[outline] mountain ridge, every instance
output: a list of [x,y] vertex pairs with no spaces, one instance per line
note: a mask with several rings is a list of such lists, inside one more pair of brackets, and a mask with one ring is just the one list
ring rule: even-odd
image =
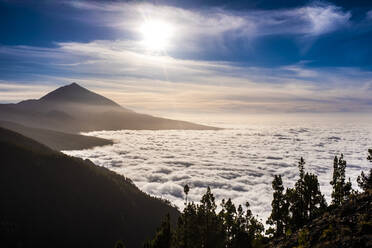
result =
[[85,88],[74,82],[68,85],[63,86],[45,95],[38,100],[48,102],[54,102],[63,101],[79,103],[82,102],[87,104],[87,103],[95,105],[105,105],[112,106],[121,107],[120,105],[109,99],[105,97],[95,93]]
[[105,97],[91,91],[75,83],[61,87],[45,95],[38,99],[34,99],[22,101],[16,104],[0,104],[0,120],[8,121],[35,128],[40,128],[72,133],[106,130],[121,130],[125,129],[136,130],[169,130],[173,129],[182,130],[217,130],[220,128],[197,124],[185,121],[175,120],[138,113],[123,107],[111,100]]
[[142,192],[133,184],[131,180],[106,168],[98,166],[90,161],[68,156],[45,146],[18,133],[0,127],[0,197],[1,201],[0,214],[0,247],[113,247],[117,241],[122,240],[127,247],[141,247],[142,243],[150,236],[168,212],[175,220],[180,213],[166,202]]
[[61,151],[62,150],[73,150],[88,149],[97,146],[112,145],[114,141],[96,137],[77,134],[73,134],[50,130],[46,129],[34,128],[27,127],[16,123],[5,121],[0,121],[0,126],[7,129],[18,133],[30,138],[55,150]]

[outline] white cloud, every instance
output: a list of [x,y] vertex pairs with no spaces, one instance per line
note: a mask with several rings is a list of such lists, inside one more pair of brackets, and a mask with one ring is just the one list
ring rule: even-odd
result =
[[177,7],[148,4],[149,3],[116,3],[76,2],[70,2],[74,7],[91,11],[96,11],[95,15],[101,17],[92,19],[90,15],[87,17],[90,22],[97,20],[97,25],[102,25],[132,33],[130,39],[137,40],[141,38],[139,28],[144,21],[151,20],[161,20],[169,23],[173,25],[176,32],[173,38],[173,47],[168,48],[170,52],[179,49],[190,52],[206,49],[225,49],[225,40],[233,41],[237,38],[253,39],[261,36],[270,35],[287,35],[289,34],[303,36],[317,36],[337,30],[348,25],[351,14],[334,5],[328,4],[314,4],[299,8],[278,10],[259,10],[233,11],[222,8],[194,9],[184,9]]
[[[306,161],[306,170],[318,174],[321,188],[329,203],[331,191],[330,181],[332,174],[333,157],[343,152],[348,163],[346,174],[350,177],[354,188],[356,188],[356,178],[362,170],[368,170],[370,165],[366,159],[369,142],[372,138],[371,117],[367,118],[330,115],[318,116],[286,115],[279,118],[271,115],[270,118],[258,118],[250,120],[243,125],[225,125],[228,129],[217,131],[124,131],[95,132],[90,134],[99,137],[116,139],[117,143],[112,146],[100,147],[89,150],[66,152],[71,155],[90,159],[95,163],[109,168],[132,179],[141,190],[156,196],[168,199],[182,209],[184,200],[183,186],[188,183],[191,188],[189,195],[189,201],[199,201],[207,186],[211,187],[218,203],[224,198],[231,198],[235,204],[243,204],[249,200],[253,211],[265,220],[269,214],[272,195],[271,182],[274,174],[282,174],[285,186],[293,186],[297,179],[298,171],[296,164],[302,155]],[[237,123],[234,119],[229,123]],[[241,114],[240,119],[245,119]]]
[[304,7],[299,10],[299,14],[309,21],[310,27],[308,30],[309,34],[315,35],[319,35],[324,33],[328,33],[348,24],[349,20],[351,17],[351,12],[344,12],[338,7],[331,5],[326,6],[320,6]]
[[372,19],[372,10],[368,11],[366,14],[366,18],[370,20]]
[[40,93],[46,93],[52,90],[56,87],[54,86],[42,84],[28,84],[28,82],[19,82],[0,80],[0,103],[18,102],[22,100],[29,99],[36,99],[41,97]]

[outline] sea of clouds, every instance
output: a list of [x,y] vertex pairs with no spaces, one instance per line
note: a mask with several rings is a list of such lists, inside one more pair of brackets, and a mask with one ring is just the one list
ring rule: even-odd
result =
[[372,165],[366,160],[368,148],[372,148],[372,125],[368,123],[327,122],[321,123],[302,122],[298,124],[284,122],[279,123],[275,122],[257,125],[253,124],[245,125],[225,125],[226,129],[215,131],[133,131],[129,130],[92,132],[88,135],[115,140],[115,145],[76,151],[64,151],[70,155],[90,159],[95,163],[108,168],[131,179],[142,190],[152,195],[168,199],[182,210],[184,203],[183,185],[188,184],[191,189],[189,195],[189,200],[197,202],[206,191],[207,186],[210,186],[219,204],[220,200],[230,198],[237,204],[244,204],[247,200],[251,205],[252,211],[265,221],[271,210],[272,191],[271,184],[274,174],[282,175],[285,186],[293,186],[298,177],[298,171],[297,164],[300,157],[304,157],[306,164],[305,169],[318,175],[322,191],[330,203],[331,187],[329,183],[332,176],[334,156],[343,153],[347,164],[346,175],[350,178],[354,188],[357,188],[356,178],[362,170],[367,171]]

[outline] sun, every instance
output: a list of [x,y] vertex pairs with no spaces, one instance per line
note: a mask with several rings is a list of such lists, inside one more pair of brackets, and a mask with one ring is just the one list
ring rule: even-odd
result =
[[142,44],[148,49],[152,51],[164,51],[169,47],[169,43],[173,33],[173,30],[172,25],[166,22],[158,20],[149,20],[142,24],[140,28],[140,31],[143,37]]

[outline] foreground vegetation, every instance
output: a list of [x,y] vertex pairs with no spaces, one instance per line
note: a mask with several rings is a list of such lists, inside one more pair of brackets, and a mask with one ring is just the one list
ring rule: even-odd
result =
[[[273,189],[272,211],[266,223],[271,226],[264,233],[264,227],[250,211],[248,201],[245,206],[245,212],[240,204],[237,208],[230,199],[222,200],[220,212],[218,212],[214,197],[209,187],[198,205],[193,202],[187,202],[187,195],[190,189],[187,184],[184,189],[186,197],[185,207],[175,228],[171,228],[170,217],[167,216],[153,238],[144,244],[144,248],[204,248],[278,247],[370,247],[372,243],[371,233],[372,227],[371,210],[372,168],[367,176],[362,172],[357,181],[363,192],[353,191],[350,179],[346,180],[345,171],[347,163],[341,153],[341,157],[335,157],[333,163],[333,176],[330,183],[333,188],[331,205],[327,206],[324,196],[321,192],[317,176],[304,170],[305,162],[302,157],[298,163],[299,173],[299,178],[293,188],[284,189],[283,182],[280,175],[275,175],[272,185]],[[372,163],[372,148],[367,159]],[[323,229],[316,229],[320,225]]]

